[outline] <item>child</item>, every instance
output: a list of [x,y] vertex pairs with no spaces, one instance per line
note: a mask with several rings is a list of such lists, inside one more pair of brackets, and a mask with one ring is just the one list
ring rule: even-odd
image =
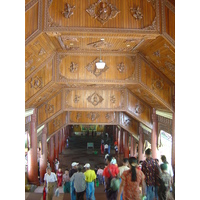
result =
[[63,192],[66,193],[70,193],[70,185],[69,170],[67,169],[66,168],[65,173],[63,176]]
[[56,174],[57,174],[58,187],[62,186],[62,178],[63,174],[61,170],[61,168],[59,168],[59,169]]

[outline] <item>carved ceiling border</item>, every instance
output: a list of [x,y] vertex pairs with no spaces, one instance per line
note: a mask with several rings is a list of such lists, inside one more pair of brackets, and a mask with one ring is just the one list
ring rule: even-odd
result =
[[37,30],[30,35],[25,41],[25,46],[29,44],[30,42],[31,41],[37,36],[41,33],[42,33],[42,16],[43,12],[41,11],[43,11],[42,6],[43,8],[43,0],[34,0],[30,2],[25,6],[25,12],[29,10],[32,7],[38,2],[38,26]]
[[161,1],[161,5],[162,21],[162,33],[165,38],[169,41],[171,45],[175,48],[175,40],[172,38],[171,37],[166,31],[166,21],[165,10],[165,6],[168,7],[175,15],[175,7],[170,3],[166,0],[162,0],[164,1]]

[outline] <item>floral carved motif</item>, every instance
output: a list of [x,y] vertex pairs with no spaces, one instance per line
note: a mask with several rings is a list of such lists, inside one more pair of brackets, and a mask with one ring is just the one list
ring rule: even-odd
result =
[[77,38],[71,36],[63,35],[61,37],[63,41],[70,41],[75,42],[79,42]]
[[99,60],[97,57],[95,60],[90,63],[84,68],[88,69],[86,70],[93,74],[97,77],[101,75],[101,74],[109,69],[109,68],[106,64],[104,68],[105,69],[97,69],[96,64],[96,62],[100,61]]
[[25,63],[25,68],[29,68],[33,62],[33,59],[29,60],[26,62]]
[[87,114],[87,118],[88,118],[93,121],[97,119],[97,117],[98,119],[100,115],[98,114],[100,113],[91,112]]
[[151,2],[153,8],[155,9],[156,7],[156,0],[148,0],[146,1],[150,3]]
[[126,119],[124,122],[125,127],[126,126],[128,126],[132,125],[133,121],[132,119]]
[[140,114],[144,112],[145,108],[144,106],[140,104],[141,105],[137,104],[139,105],[136,105],[135,109],[135,113],[140,115]]
[[46,104],[45,107],[45,111],[47,114],[52,113],[54,113],[54,105]]
[[110,96],[110,101],[113,103],[115,103],[116,99],[115,95],[111,95],[113,96]]
[[59,43],[61,46],[63,50],[76,50],[80,48],[78,47],[74,47],[66,45],[65,45],[61,36],[58,36],[57,38]]
[[152,25],[148,26],[143,28],[143,30],[156,30],[157,27],[156,22],[156,17],[155,17],[152,23]]
[[98,0],[97,2],[91,5],[90,6],[90,7],[86,9],[86,10],[90,16],[96,19],[102,23],[103,24],[104,24],[110,19],[115,18],[120,11],[113,5],[107,2],[107,0]]
[[86,99],[95,106],[102,102],[104,100],[100,95],[95,92]]
[[92,47],[95,48],[108,48],[114,45],[103,40],[100,40],[92,43],[87,44],[87,45]]
[[175,65],[174,65],[171,63],[166,61],[165,64],[166,67],[171,71],[175,71]]
[[38,89],[38,88],[42,88],[43,86],[43,84],[42,77],[41,77],[35,76],[37,77],[31,78],[30,84],[32,89],[33,88]]
[[121,63],[117,65],[117,70],[121,73],[123,73],[126,68],[125,64],[122,62]]
[[76,115],[76,120],[78,121],[81,117],[82,116],[80,112],[79,111]]
[[78,68],[78,64],[77,64],[73,62],[71,62],[70,67],[69,69],[71,73],[72,73],[76,72]]
[[110,117],[111,117],[109,113],[106,113],[105,117],[106,119],[110,119]]
[[158,50],[152,54],[155,56],[160,57],[160,50]]
[[78,102],[80,98],[80,96],[76,95],[75,94],[74,101],[73,99],[74,103],[78,103]]
[[141,12],[141,8],[137,7],[138,8],[130,8],[131,13],[133,17],[137,20],[141,20],[143,18],[143,14]]
[[54,119],[53,123],[54,127],[60,127],[61,123],[61,120],[59,119]]
[[158,89],[159,90],[163,89],[164,84],[162,80],[156,79],[158,80],[154,80],[152,85],[153,89]]
[[75,9],[75,6],[71,6],[70,4],[66,3],[65,6],[64,11],[61,13],[65,16],[64,17],[68,19],[69,18],[74,14],[73,10]]
[[41,48],[38,54],[39,55],[41,56],[42,55],[46,53],[45,49],[43,48]]

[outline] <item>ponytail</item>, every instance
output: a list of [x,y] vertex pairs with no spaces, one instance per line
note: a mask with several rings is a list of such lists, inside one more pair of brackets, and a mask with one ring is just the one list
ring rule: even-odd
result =
[[133,182],[137,181],[136,171],[135,166],[132,166],[131,164],[131,181]]

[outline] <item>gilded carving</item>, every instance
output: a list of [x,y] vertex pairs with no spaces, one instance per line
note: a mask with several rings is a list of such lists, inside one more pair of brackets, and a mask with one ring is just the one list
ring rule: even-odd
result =
[[137,20],[141,20],[143,18],[143,14],[141,12],[141,8],[139,8],[139,6],[136,8],[130,8],[131,13],[133,17]]
[[77,64],[73,62],[71,62],[70,67],[69,69],[71,73],[72,73],[76,72],[78,68],[78,64]]
[[59,119],[54,119],[53,123],[54,127],[60,127],[61,123],[61,120]]
[[80,96],[76,95],[75,94],[74,101],[73,99],[74,103],[78,103],[78,102],[80,98]]
[[97,119],[97,117],[98,119],[100,115],[98,114],[100,113],[91,112],[87,114],[87,118],[88,118],[93,121]]
[[144,112],[145,108],[144,105],[140,104],[137,104],[135,108],[135,113],[139,115]]
[[156,7],[156,0],[148,0],[146,1],[150,3],[151,2],[153,8],[155,9]]
[[104,68],[105,69],[97,69],[96,64],[96,62],[100,61],[99,60],[97,57],[95,60],[90,63],[84,68],[88,69],[86,70],[93,74],[97,77],[101,75],[101,74],[109,69],[109,68],[106,64]]
[[114,45],[103,40],[98,40],[100,41],[93,42],[86,45],[93,47],[94,48],[108,48]]
[[81,113],[79,112],[77,112],[76,117],[77,122],[81,117]]
[[41,77],[35,76],[37,77],[31,78],[30,84],[32,89],[33,88],[38,89],[38,88],[42,88],[43,86],[43,84],[42,77]]
[[64,35],[61,36],[61,37],[63,41],[68,41],[75,42],[79,42],[78,39],[72,36]]
[[158,50],[152,54],[155,56],[160,57],[160,50]]
[[59,43],[61,46],[63,50],[76,50],[80,48],[78,47],[76,47],[65,45],[63,41],[61,36],[58,36],[57,38],[59,42]]
[[45,49],[43,48],[41,48],[38,54],[39,55],[41,56],[42,55],[46,53]]
[[109,117],[111,117],[109,113],[106,113],[105,117],[107,120],[111,118]]
[[115,18],[120,11],[113,5],[107,2],[107,0],[98,0],[97,2],[91,5],[90,6],[90,7],[86,9],[86,10],[90,16],[96,19],[102,23],[103,24],[104,24],[110,19]]
[[171,63],[166,61],[165,64],[166,67],[171,71],[175,71],[175,65],[174,65]]
[[26,62],[25,63],[25,68],[29,68],[33,62],[33,59],[29,60]]
[[156,22],[156,17],[155,17],[152,23],[152,25],[148,26],[143,28],[143,30],[156,30],[157,27]]
[[154,80],[152,85],[153,89],[158,89],[159,90],[163,89],[164,84],[163,81],[163,80],[156,79],[158,80]]
[[54,105],[48,104],[46,104],[45,107],[45,111],[47,114],[52,113],[54,113]]
[[125,64],[122,62],[121,63],[117,65],[117,70],[121,73],[123,73],[126,68]]
[[110,101],[113,103],[115,103],[116,99],[115,95],[111,95],[113,96],[110,96]]
[[101,97],[103,96],[101,96],[95,92],[86,99],[95,106],[102,102],[104,99]]
[[65,16],[64,17],[68,19],[69,18],[74,14],[73,10],[75,9],[75,6],[71,6],[70,4],[66,3],[65,6],[64,11],[61,13]]

